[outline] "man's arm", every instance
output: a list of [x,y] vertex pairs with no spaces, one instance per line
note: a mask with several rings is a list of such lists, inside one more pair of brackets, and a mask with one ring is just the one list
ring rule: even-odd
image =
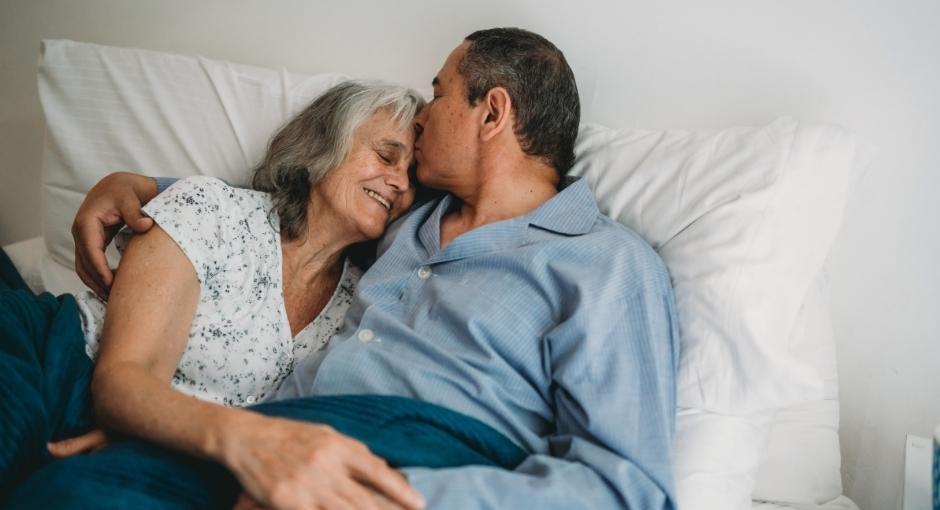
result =
[[574,314],[547,335],[547,345],[551,352],[556,429],[548,439],[550,455],[532,455],[513,471],[481,466],[438,470],[413,468],[404,470],[414,487],[424,494],[430,508],[464,509],[505,508],[575,509],[618,508],[654,510],[675,508],[671,460],[675,418],[675,374],[678,355],[678,327],[669,279],[664,269],[641,275],[625,293],[616,288],[598,289],[590,303],[582,304]]
[[113,274],[105,256],[105,249],[123,224],[138,233],[147,232],[153,225],[153,221],[141,213],[141,207],[147,203],[161,191],[159,184],[163,184],[163,190],[176,180],[163,179],[162,183],[156,179],[126,172],[116,172],[105,177],[89,190],[74,219],[71,230],[75,246],[75,261],[77,274],[86,285],[101,297],[106,297],[113,281]]
[[115,172],[104,177],[90,189],[77,212],[71,228],[75,249],[76,272],[82,281],[100,297],[107,298],[114,276],[105,256],[105,250],[121,227],[126,224],[130,229],[139,234],[146,232],[153,226],[152,220],[141,213],[141,208],[180,179],[173,177],[150,177],[127,172]]

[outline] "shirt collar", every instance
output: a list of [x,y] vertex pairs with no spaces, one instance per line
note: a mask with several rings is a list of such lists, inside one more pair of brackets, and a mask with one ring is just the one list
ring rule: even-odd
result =
[[599,213],[594,196],[585,180],[579,177],[565,177],[557,194],[528,214],[478,227],[452,241],[443,251],[439,251],[440,224],[443,216],[453,205],[455,198],[448,193],[436,202],[428,205],[430,211],[418,228],[417,235],[427,254],[435,261],[442,261],[520,245],[526,242],[525,228],[532,226],[564,235],[581,235],[590,231]]
[[580,177],[565,176],[558,194],[527,215],[528,223],[537,227],[566,235],[579,235],[589,232],[599,213],[594,195],[586,181]]

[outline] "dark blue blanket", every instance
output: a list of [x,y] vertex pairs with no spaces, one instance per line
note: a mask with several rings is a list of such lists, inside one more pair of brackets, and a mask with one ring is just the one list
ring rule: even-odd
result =
[[47,293],[35,297],[28,291],[0,290],[0,417],[0,502],[9,490],[29,473],[52,460],[45,447],[46,442],[73,436],[88,431],[91,427],[88,390],[93,367],[86,354],[76,302],[72,296],[66,295],[57,298]]
[[[1,290],[0,295],[0,419],[0,504],[6,499],[6,508],[230,508],[240,490],[235,478],[219,464],[182,455],[141,441],[120,441],[97,453],[53,462],[45,448],[45,442],[76,435],[92,428],[89,404],[89,385],[93,368],[84,351],[84,344],[76,304],[72,296],[32,295],[28,292]],[[485,465],[512,469],[524,459],[525,452],[496,430],[475,419],[435,405],[400,397],[372,395],[350,395],[306,398],[254,405],[250,410],[268,415],[326,424],[364,444],[395,467],[447,467]]]

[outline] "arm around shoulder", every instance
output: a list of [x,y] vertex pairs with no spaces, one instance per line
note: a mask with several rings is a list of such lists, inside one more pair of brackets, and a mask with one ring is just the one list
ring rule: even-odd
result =
[[105,177],[89,190],[76,214],[71,229],[75,246],[75,256],[76,272],[83,282],[99,296],[107,296],[113,280],[113,273],[107,262],[105,255],[105,249],[122,225],[127,225],[136,232],[145,232],[153,225],[153,221],[141,214],[141,207],[154,197],[157,192],[156,182],[152,178],[125,172],[115,172]]

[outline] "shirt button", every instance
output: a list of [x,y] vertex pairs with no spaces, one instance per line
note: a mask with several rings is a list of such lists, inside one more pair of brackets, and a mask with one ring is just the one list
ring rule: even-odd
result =
[[248,404],[254,404],[256,401],[256,397],[252,395],[248,395],[245,401]]
[[423,280],[427,279],[431,276],[432,272],[429,266],[422,266],[418,269],[417,273],[418,277]]
[[358,338],[362,343],[367,343],[373,340],[374,336],[374,332],[370,329],[361,329],[358,334]]

